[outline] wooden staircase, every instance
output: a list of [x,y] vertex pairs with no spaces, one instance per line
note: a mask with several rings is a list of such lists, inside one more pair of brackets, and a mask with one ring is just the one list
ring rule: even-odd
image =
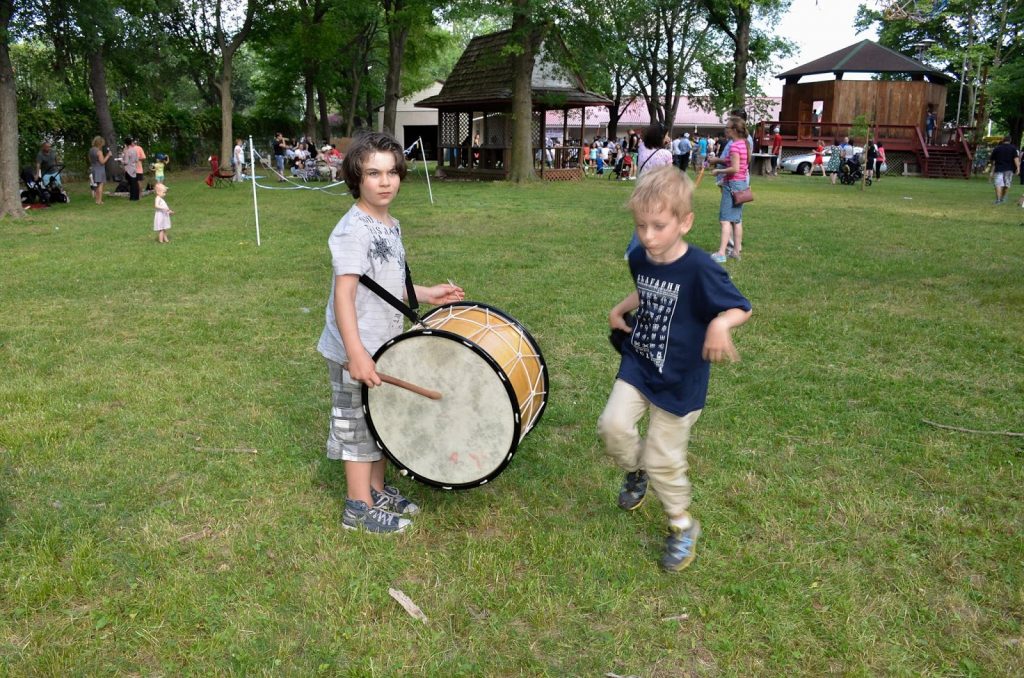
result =
[[929,146],[927,149],[928,157],[921,151],[917,152],[919,162],[924,176],[930,178],[970,178],[970,156],[961,148],[954,146]]

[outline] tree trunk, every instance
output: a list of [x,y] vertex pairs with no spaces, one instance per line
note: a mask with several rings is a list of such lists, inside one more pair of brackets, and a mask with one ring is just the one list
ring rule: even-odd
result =
[[746,111],[747,77],[748,73],[750,32],[752,17],[749,8],[737,7],[736,12],[737,23],[735,35],[734,52],[735,69],[734,74],[734,107]]
[[[93,99],[101,136],[105,139],[110,149],[116,149],[118,141],[112,119],[109,103],[104,62],[101,48],[97,47],[88,54],[89,66],[89,84]],[[111,152],[105,167],[108,178],[112,180],[118,172],[118,167],[114,158],[116,154]]]
[[216,86],[220,96],[222,135],[221,140],[220,164],[222,168],[230,164],[233,148],[233,100],[231,92],[233,52],[225,50],[223,57],[223,66],[217,81]]
[[528,12],[529,0],[515,0],[515,7],[512,24],[512,39],[519,42],[520,52],[514,56],[514,75],[512,97],[512,126],[509,179],[513,183],[525,183],[535,179],[533,166],[534,158],[532,87],[532,78],[536,52],[540,36],[539,28],[532,22]]
[[327,98],[322,88],[317,86],[317,98],[319,107],[320,119],[320,127],[322,139],[330,143],[331,135]]
[[315,143],[317,124],[315,93],[314,76],[311,72],[307,71],[304,75],[305,112],[304,119],[304,133],[307,138]]
[[13,10],[13,0],[0,0],[0,219],[6,216],[18,218],[26,215],[21,203],[18,167],[18,124],[17,101],[15,78],[9,52],[9,43],[10,39],[9,26]]
[[[394,16],[388,26],[389,52],[388,67],[385,85],[383,119],[383,131],[395,134],[397,107],[401,92],[401,73],[402,61],[409,32],[409,28],[396,25]],[[397,7],[401,7],[400,3],[396,3]]]

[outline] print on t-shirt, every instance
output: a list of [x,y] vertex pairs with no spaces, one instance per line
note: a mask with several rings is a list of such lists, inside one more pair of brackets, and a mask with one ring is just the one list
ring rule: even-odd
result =
[[631,342],[638,356],[645,358],[655,364],[660,374],[665,361],[672,319],[678,302],[680,285],[644,275],[637,275],[636,282],[640,304],[636,324],[631,336]]

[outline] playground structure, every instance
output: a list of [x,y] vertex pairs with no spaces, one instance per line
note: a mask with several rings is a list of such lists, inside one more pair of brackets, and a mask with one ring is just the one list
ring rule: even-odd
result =
[[[867,40],[855,44],[776,76],[784,81],[780,119],[758,122],[755,136],[760,145],[765,145],[775,127],[779,127],[785,150],[802,153],[814,148],[818,139],[830,140],[850,135],[858,116],[865,116],[870,137],[885,146],[891,172],[900,170],[898,159],[908,167],[914,166],[926,177],[970,177],[974,149],[966,142],[965,128],[941,129],[949,80],[946,75],[904,55]],[[909,76],[910,80],[845,80],[846,73],[898,74]],[[932,141],[926,139],[925,117],[930,109],[940,124]],[[800,82],[803,77],[829,73],[836,77],[832,80]]]

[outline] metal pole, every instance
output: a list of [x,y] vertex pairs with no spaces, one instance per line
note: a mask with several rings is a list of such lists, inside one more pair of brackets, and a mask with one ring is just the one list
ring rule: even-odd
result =
[[434,204],[429,176],[429,170],[425,156],[425,152],[422,140],[422,137],[418,137],[417,142],[421,152],[421,157],[423,161],[424,170],[428,186],[428,192],[431,204]]
[[255,166],[253,140],[250,134],[249,139],[249,148],[251,175],[251,179],[255,217],[256,231],[256,239],[258,248],[261,244],[259,217],[257,194],[256,178],[255,174],[256,168]]

